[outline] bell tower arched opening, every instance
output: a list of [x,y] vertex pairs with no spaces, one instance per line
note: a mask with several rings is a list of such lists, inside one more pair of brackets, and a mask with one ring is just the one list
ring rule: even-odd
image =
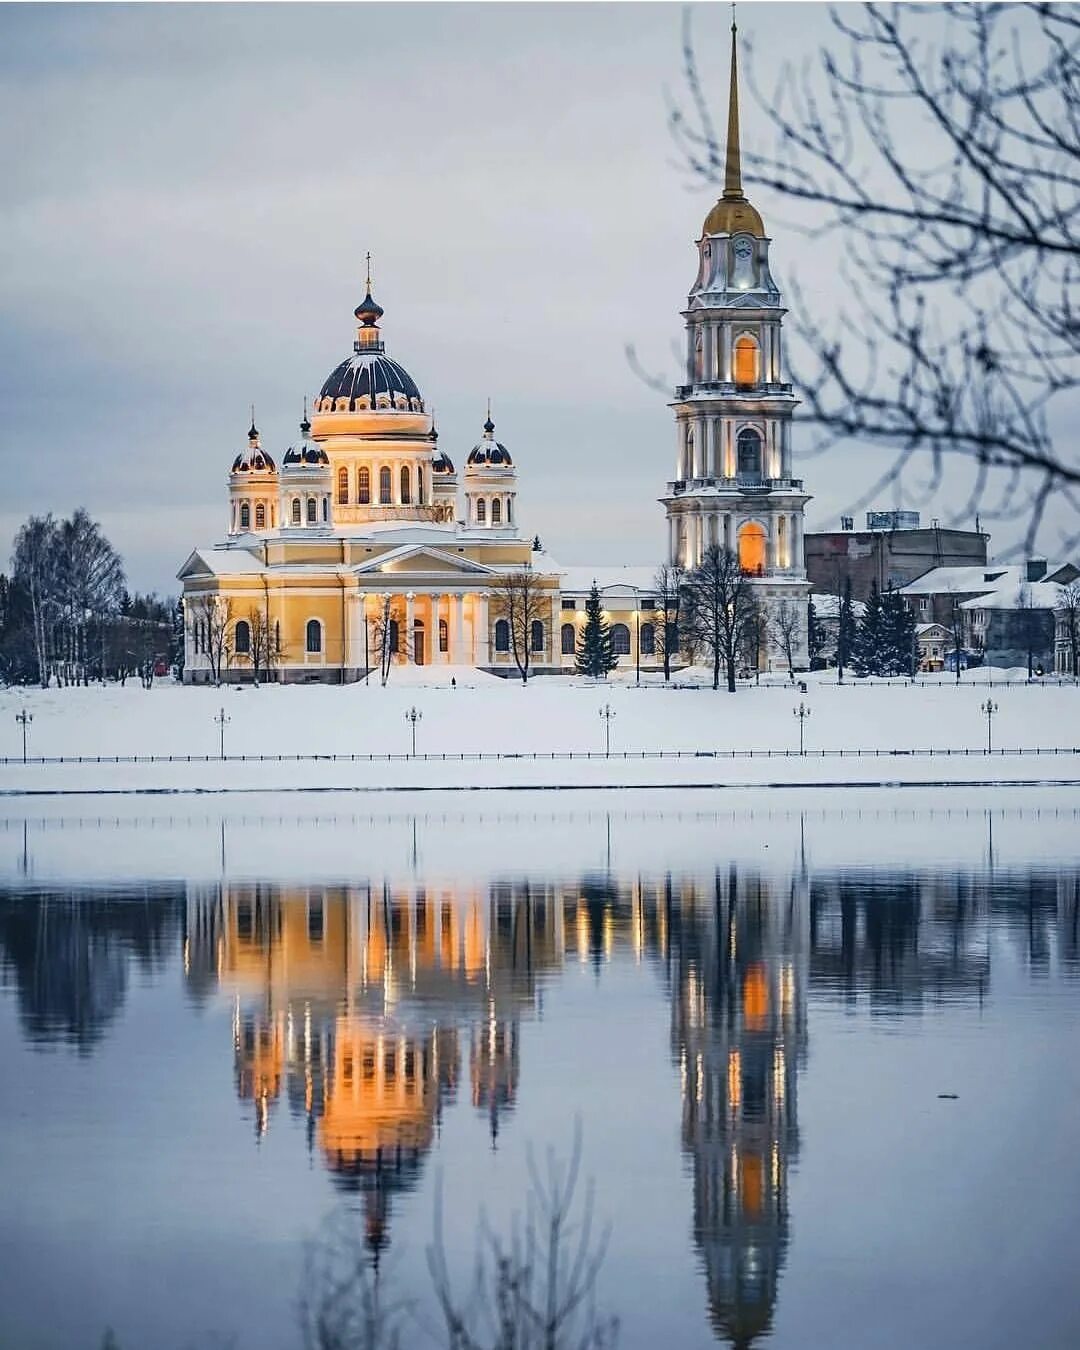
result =
[[765,569],[766,559],[766,532],[763,526],[756,522],[749,522],[741,527],[738,532],[738,559],[741,570],[748,575],[762,575]]

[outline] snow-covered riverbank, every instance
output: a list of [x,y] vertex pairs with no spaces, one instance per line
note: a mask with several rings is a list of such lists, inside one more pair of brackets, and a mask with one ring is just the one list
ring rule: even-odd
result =
[[[485,787],[815,783],[1046,781],[1080,779],[1080,688],[1070,685],[938,681],[907,685],[836,685],[835,676],[810,677],[806,695],[779,680],[727,694],[706,687],[618,684],[592,686],[570,679],[540,679],[525,686],[463,671],[415,672],[384,687],[350,686],[187,688],[161,682],[148,692],[135,683],[124,687],[0,691],[0,791],[35,791]],[[29,756],[217,756],[220,746],[219,714],[225,709],[225,755],[407,755],[413,733],[405,713],[414,706],[422,716],[415,729],[420,755],[541,755],[590,752],[595,758],[243,762],[22,765],[20,712],[29,712]],[[992,728],[995,749],[1068,749],[1068,755],[983,755],[988,727],[981,706],[989,696],[997,705]],[[862,750],[869,757],[785,756],[799,748],[799,703],[811,709],[804,730],[807,751]],[[684,758],[622,758],[622,752],[690,751]],[[612,759],[603,758],[609,707]],[[931,749],[958,752],[948,757],[910,754]]]

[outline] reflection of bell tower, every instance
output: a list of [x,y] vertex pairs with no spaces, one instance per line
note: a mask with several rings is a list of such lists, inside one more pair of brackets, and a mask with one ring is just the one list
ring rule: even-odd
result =
[[711,1319],[716,1331],[736,1347],[751,1346],[769,1330],[789,1238],[787,1171],[797,1152],[797,1061],[805,1054],[804,943],[786,896],[771,895],[768,882],[757,876],[743,877],[734,872],[717,877],[712,896],[683,895],[672,926],[673,1050],[679,1061],[683,1098],[683,1144],[694,1164],[694,1236],[705,1266]]
[[515,1104],[520,1070],[519,1053],[519,1025],[517,1020],[498,1020],[492,1003],[489,1019],[472,1029],[470,1052],[470,1072],[472,1105],[488,1114],[492,1147],[496,1144],[502,1115],[511,1110]]

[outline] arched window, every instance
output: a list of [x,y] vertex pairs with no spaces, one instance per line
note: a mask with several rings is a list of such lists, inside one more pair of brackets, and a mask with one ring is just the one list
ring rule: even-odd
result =
[[301,501],[297,498],[293,498],[291,504],[291,523],[296,526],[301,525]]
[[695,381],[702,381],[704,374],[704,346],[702,333],[699,327],[696,335],[694,351],[694,377]]
[[448,632],[448,624],[446,619],[440,618],[438,622],[438,640],[440,653],[445,653],[449,651]]
[[339,468],[337,476],[337,500],[338,504],[347,504],[349,499],[348,469],[345,465]]
[[766,531],[760,523],[750,522],[741,527],[738,533],[738,557],[741,570],[750,575],[759,575],[764,572],[766,556]]
[[385,505],[391,504],[392,482],[392,477],[390,468],[384,465],[379,472],[379,503]]
[[628,626],[618,622],[611,627],[612,649],[616,656],[629,655],[631,650],[630,634]]
[[243,619],[236,621],[234,635],[234,652],[239,655],[250,655],[251,645],[250,627],[247,621]]
[[751,336],[745,334],[737,338],[734,347],[734,382],[740,386],[751,386],[759,383],[759,349],[757,341]]
[[486,523],[486,501],[482,498],[476,499],[476,519],[477,523],[482,524]]
[[250,528],[250,507],[248,503],[244,502],[240,508],[240,527],[245,530]]
[[737,440],[737,476],[749,479],[760,479],[762,470],[762,449],[761,438],[758,432],[752,428],[745,428],[739,432]]
[[424,476],[423,466],[418,466],[417,471],[417,494],[418,504],[424,504],[425,497]]
[[499,653],[504,653],[509,652],[510,646],[510,628],[507,619],[498,619],[495,625],[495,651]]
[[650,622],[646,622],[641,625],[639,637],[640,647],[642,655],[653,656],[655,653],[655,630],[654,625]]
[[366,467],[361,467],[358,471],[358,500],[360,504],[370,504],[370,470]]
[[411,500],[411,491],[410,472],[408,466],[402,466],[400,473],[400,499],[402,504],[410,504]]
[[501,500],[498,498],[493,498],[491,505],[491,525],[501,525]]
[[317,503],[315,497],[308,497],[307,502],[306,519],[308,524],[315,524],[317,521]]
[[265,529],[266,523],[266,509],[264,503],[258,503],[255,509],[255,527],[260,530]]
[[692,428],[688,428],[686,438],[686,447],[684,471],[685,478],[691,478],[695,476],[694,461],[694,433]]
[[532,653],[543,653],[545,644],[544,627],[542,621],[535,620],[531,622],[530,631],[530,641]]
[[561,651],[563,655],[574,655],[576,650],[576,633],[574,625],[570,623],[564,623],[561,628]]
[[399,625],[397,619],[390,619],[389,626],[388,642],[390,652],[395,655],[399,653]]
[[310,654],[320,654],[323,648],[322,631],[322,625],[319,620],[313,618],[306,623],[306,651]]

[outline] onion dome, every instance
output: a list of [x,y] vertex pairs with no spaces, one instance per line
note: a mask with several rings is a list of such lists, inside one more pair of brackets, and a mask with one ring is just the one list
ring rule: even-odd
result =
[[506,447],[494,439],[495,424],[492,420],[489,407],[487,417],[483,426],[484,435],[482,439],[471,451],[467,460],[467,466],[477,467],[486,465],[509,468],[513,467],[513,461]]
[[376,327],[379,319],[383,317],[385,310],[371,297],[370,282],[364,299],[353,312],[362,327]]
[[248,433],[248,448],[236,456],[231,466],[231,473],[238,474],[276,472],[276,465],[270,454],[261,449],[259,433],[254,422],[254,415],[252,411],[252,421]]

